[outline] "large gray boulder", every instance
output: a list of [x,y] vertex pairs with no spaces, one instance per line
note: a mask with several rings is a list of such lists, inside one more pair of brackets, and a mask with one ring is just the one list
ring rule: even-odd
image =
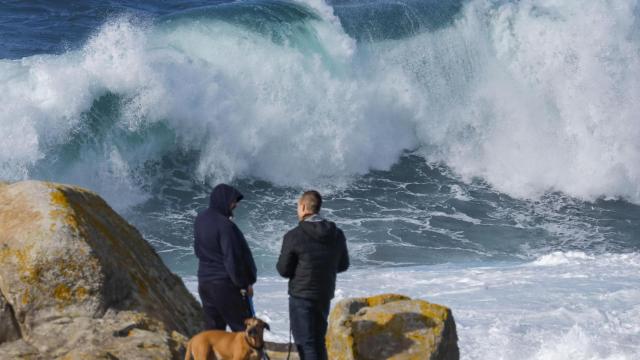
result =
[[96,194],[77,187],[34,181],[27,181],[11,184],[0,184],[0,359],[28,358],[33,359],[115,359],[180,359],[183,343],[188,337],[202,329],[201,307],[177,276],[169,271],[160,258],[135,228],[126,222]]

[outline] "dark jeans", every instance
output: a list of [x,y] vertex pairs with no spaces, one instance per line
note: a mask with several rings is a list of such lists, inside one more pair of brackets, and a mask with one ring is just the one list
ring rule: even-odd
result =
[[289,296],[289,316],[293,335],[297,349],[301,360],[327,360],[327,352],[325,342],[325,337],[327,330],[327,320],[329,313],[330,301],[315,301]]
[[239,288],[228,282],[208,282],[199,280],[199,284],[198,289],[204,312],[205,326],[206,330],[216,329],[221,330],[226,330],[227,324],[232,331],[245,331],[245,326],[244,321],[251,316],[248,307],[248,303],[242,296]]

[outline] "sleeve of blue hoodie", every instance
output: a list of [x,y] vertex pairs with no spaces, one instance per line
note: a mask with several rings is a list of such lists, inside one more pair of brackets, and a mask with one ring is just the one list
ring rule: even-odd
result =
[[231,222],[230,227],[221,229],[220,237],[220,241],[225,267],[233,283],[240,288],[245,289],[256,282],[256,267],[250,250],[247,242],[237,226]]

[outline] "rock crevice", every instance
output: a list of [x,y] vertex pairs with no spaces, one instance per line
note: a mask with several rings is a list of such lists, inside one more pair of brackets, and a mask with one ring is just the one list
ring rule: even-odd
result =
[[0,291],[0,344],[7,342],[14,341],[22,338],[22,334],[18,322],[15,317],[15,314],[13,308],[9,302],[7,302],[1,290]]

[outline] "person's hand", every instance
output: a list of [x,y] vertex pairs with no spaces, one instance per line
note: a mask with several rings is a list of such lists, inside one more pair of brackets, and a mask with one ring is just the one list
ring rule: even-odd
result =
[[253,289],[252,285],[249,285],[247,289],[247,296],[249,297],[253,297],[254,292]]

